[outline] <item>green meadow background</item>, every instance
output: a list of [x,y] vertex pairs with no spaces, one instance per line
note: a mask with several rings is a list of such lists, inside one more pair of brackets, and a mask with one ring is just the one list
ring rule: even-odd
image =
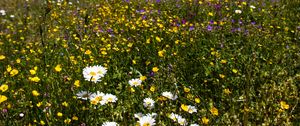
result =
[[[60,2],[53,0],[0,0],[0,10],[5,10],[5,15],[0,15],[0,125],[100,125],[106,121],[114,121],[123,126],[138,125],[134,113],[157,113],[156,125],[163,126],[180,125],[166,116],[172,112],[178,114],[185,118],[189,124],[195,123],[202,125],[300,125],[299,91],[300,87],[300,2],[296,0],[129,0],[65,0]],[[116,103],[95,106],[88,101],[78,99],[76,94],[81,91],[87,91],[94,92],[99,91],[114,94],[118,99]],[[107,68],[107,74],[97,84],[84,80],[82,72],[83,68],[95,65],[101,65]],[[146,77],[141,86],[131,87],[127,81],[142,76]],[[155,107],[151,109],[144,108],[142,99],[150,97],[155,101]],[[179,97],[175,100],[167,100],[160,93],[170,91]],[[183,110],[181,105],[192,105],[197,108],[197,112],[191,114]]]

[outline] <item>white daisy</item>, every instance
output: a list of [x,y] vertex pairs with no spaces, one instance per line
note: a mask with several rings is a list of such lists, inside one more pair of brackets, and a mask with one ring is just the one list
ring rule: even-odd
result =
[[177,121],[180,125],[185,126],[188,124],[185,118],[184,118],[180,116],[178,116]]
[[136,87],[141,85],[142,81],[138,78],[134,79],[129,80],[130,87],[131,86],[135,86]]
[[192,124],[189,126],[200,126],[197,124]]
[[78,99],[88,100],[86,99],[90,98],[91,94],[90,92],[85,91],[81,91],[76,94],[76,95]]
[[139,119],[138,123],[141,125],[139,126],[153,126],[157,123],[155,123],[155,119],[150,115],[145,115],[147,116],[143,116]]
[[104,77],[104,76],[107,72],[106,68],[100,65],[93,66],[94,68],[95,70],[96,68],[97,73],[100,77]]
[[0,10],[0,14],[3,16],[6,15],[6,11],[4,10]]
[[104,105],[106,102],[103,97],[104,97],[105,94],[101,92],[97,91],[97,93],[90,94],[92,95],[90,97],[92,104],[96,104],[101,103],[99,104]]
[[105,122],[101,125],[104,126],[120,126],[115,122]]
[[144,107],[151,109],[154,108],[155,103],[154,105],[155,101],[153,99],[149,98],[146,98],[143,100],[144,104],[143,102]]
[[98,73],[99,71],[97,67],[93,67],[89,66],[83,69],[83,75],[85,79],[85,80],[95,82],[93,83],[99,82],[101,77]]
[[103,96],[103,99],[106,103],[115,102],[118,100],[116,96],[111,94],[107,94]]
[[138,119],[139,119],[144,115],[141,113],[137,113],[133,115],[135,116],[134,117]]
[[235,13],[240,14],[243,12],[240,10],[235,10]]
[[172,100],[176,100],[177,99],[177,95],[174,95],[170,92],[163,92],[162,95],[163,96]]
[[168,117],[174,121],[176,122],[178,118],[178,117],[182,117],[180,115],[173,113],[171,113]]
[[197,112],[197,110],[195,106],[193,106],[189,105],[188,108],[188,112],[192,114],[192,113]]

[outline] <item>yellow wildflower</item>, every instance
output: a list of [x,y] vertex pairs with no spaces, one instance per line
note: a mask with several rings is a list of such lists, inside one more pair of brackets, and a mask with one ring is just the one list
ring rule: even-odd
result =
[[10,71],[10,75],[13,76],[17,75],[19,71],[16,69],[14,69]]
[[284,101],[281,101],[280,103],[281,109],[289,109],[289,105]]
[[190,88],[184,87],[184,92],[188,93],[189,91],[190,93]]
[[77,79],[74,83],[75,88],[76,87],[80,87],[80,81],[78,80]]
[[90,50],[86,50],[85,53],[85,54],[90,55],[91,53],[91,51]]
[[72,119],[73,120],[78,120],[78,117],[77,116],[73,116]]
[[57,72],[60,72],[62,69],[60,64],[58,64],[55,68],[56,73]]
[[38,91],[34,90],[32,92],[33,97],[34,96],[39,96],[40,94]]
[[3,95],[0,95],[0,103],[1,103],[7,100],[7,97]]
[[218,109],[214,107],[211,107],[210,112],[213,114],[211,115],[218,116]]
[[3,92],[4,92],[8,89],[8,85],[4,84],[0,86],[0,90]]
[[185,111],[188,111],[189,109],[188,105],[182,104],[181,105],[181,109]]
[[34,70],[29,70],[29,71],[31,75],[35,75],[36,73],[36,71]]
[[201,119],[203,124],[206,125],[208,124],[209,121],[210,120],[205,117],[201,117],[203,118]]
[[0,60],[2,60],[6,58],[4,55],[0,55]]
[[158,72],[159,68],[158,70],[158,67],[153,67],[152,70],[154,72]]
[[145,76],[140,76],[140,80],[143,81],[147,79],[147,77]]
[[232,69],[232,72],[236,74],[238,71],[237,69]]
[[195,98],[195,102],[198,103],[200,103],[200,98]]
[[63,113],[59,112],[57,114],[58,118],[59,117],[63,116]]

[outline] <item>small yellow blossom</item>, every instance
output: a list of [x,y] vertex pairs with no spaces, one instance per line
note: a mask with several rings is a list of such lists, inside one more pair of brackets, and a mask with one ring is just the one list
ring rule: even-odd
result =
[[140,80],[143,81],[147,79],[147,77],[145,76],[140,76]]
[[0,55],[0,60],[2,60],[6,58],[4,55]]
[[40,122],[41,125],[45,125],[45,123],[42,119]]
[[188,111],[189,109],[188,105],[182,104],[181,105],[181,109],[185,111]]
[[160,57],[164,57],[164,56],[166,52],[166,50],[160,50],[162,51],[158,51],[159,58]]
[[22,60],[18,58],[17,60],[16,58],[16,63],[20,63],[21,61]]
[[200,98],[195,98],[195,102],[198,103],[200,103]]
[[36,106],[39,107],[42,105],[42,102],[38,102]]
[[223,74],[219,74],[219,77],[223,79],[224,77],[225,79],[225,75]]
[[63,113],[59,112],[57,114],[58,118],[59,117],[63,116]]
[[33,97],[34,96],[39,96],[40,94],[38,91],[34,90],[32,92]]
[[8,65],[6,70],[8,71],[6,72],[11,72],[12,69],[10,65]]
[[222,65],[223,64],[226,64],[227,62],[227,60],[221,60]]
[[85,53],[85,54],[90,55],[91,53],[91,51],[90,50],[86,50]]
[[31,75],[35,75],[36,73],[36,71],[34,70],[29,70],[29,71]]
[[62,103],[63,106],[68,107],[69,104],[65,101]]
[[1,103],[7,100],[8,98],[6,96],[2,95],[0,95],[0,103]]
[[155,39],[157,40],[155,41],[161,42],[161,38],[157,36]]
[[73,120],[78,120],[78,117],[77,116],[73,116],[72,119]]
[[68,118],[64,120],[64,123],[69,124],[70,124],[71,120],[71,119]]
[[236,74],[238,71],[237,69],[232,69],[232,72]]
[[184,92],[188,93],[189,91],[190,93],[190,88],[184,87]]
[[283,109],[289,109],[289,105],[284,101],[281,101],[280,103],[281,109],[285,110]]
[[39,82],[40,80],[40,78],[36,76],[37,77],[29,77],[29,80],[35,82]]
[[0,90],[3,92],[6,92],[4,91],[8,90],[8,85],[4,84],[0,86]]
[[228,95],[232,92],[227,88],[223,90],[224,93]]
[[158,72],[159,68],[158,70],[158,67],[153,67],[152,70],[154,72]]
[[156,90],[155,86],[151,86],[150,89],[151,92],[154,92]]
[[207,117],[202,117],[202,119],[201,119],[203,124],[206,125],[209,123],[209,119],[205,118]]
[[14,69],[10,71],[10,75],[13,76],[17,75],[19,72],[17,69]]
[[55,68],[56,73],[57,72],[60,72],[62,69],[60,64],[58,64]]
[[218,109],[214,107],[211,107],[210,112],[213,114],[211,115],[218,116],[219,112],[218,114]]
[[74,85],[76,87],[80,87],[80,81],[79,80],[75,80]]

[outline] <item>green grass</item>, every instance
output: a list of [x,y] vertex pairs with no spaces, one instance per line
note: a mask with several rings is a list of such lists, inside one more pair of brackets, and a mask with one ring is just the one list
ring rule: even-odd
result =
[[[107,121],[114,121],[121,125],[138,125],[138,119],[133,116],[137,113],[157,113],[155,119],[156,125],[181,125],[167,117],[171,113],[177,113],[187,120],[188,125],[195,123],[202,125],[299,125],[300,116],[299,101],[300,64],[299,39],[300,24],[299,19],[300,3],[296,0],[233,2],[225,0],[219,2],[215,0],[162,0],[158,1],[154,0],[143,1],[135,0],[116,0],[106,1],[98,0],[58,2],[31,0],[25,1],[5,0],[0,2],[0,9],[6,10],[6,15],[0,15],[0,121],[0,125],[101,125]],[[91,99],[87,100],[78,99],[76,94],[81,91],[86,91],[94,93],[98,91],[115,95],[119,99],[114,103],[110,103],[103,105],[93,105]],[[100,82],[95,83],[85,80],[82,72],[86,66],[102,65],[108,70]],[[141,76],[147,77],[140,86],[131,87],[128,81]],[[152,98],[155,102],[154,109],[148,109],[143,106],[144,98]],[[177,100],[171,100],[161,96],[164,91],[169,91],[178,96]],[[185,111],[183,105],[191,105],[197,107],[197,112],[191,114]],[[56,71],[56,65],[61,65],[61,71]],[[34,82],[33,77],[39,77],[39,81]],[[32,95],[34,90],[38,92],[38,96]],[[158,68],[158,72],[153,72],[154,67]],[[234,13],[240,9],[242,13]],[[20,117],[21,112],[24,116]]]

